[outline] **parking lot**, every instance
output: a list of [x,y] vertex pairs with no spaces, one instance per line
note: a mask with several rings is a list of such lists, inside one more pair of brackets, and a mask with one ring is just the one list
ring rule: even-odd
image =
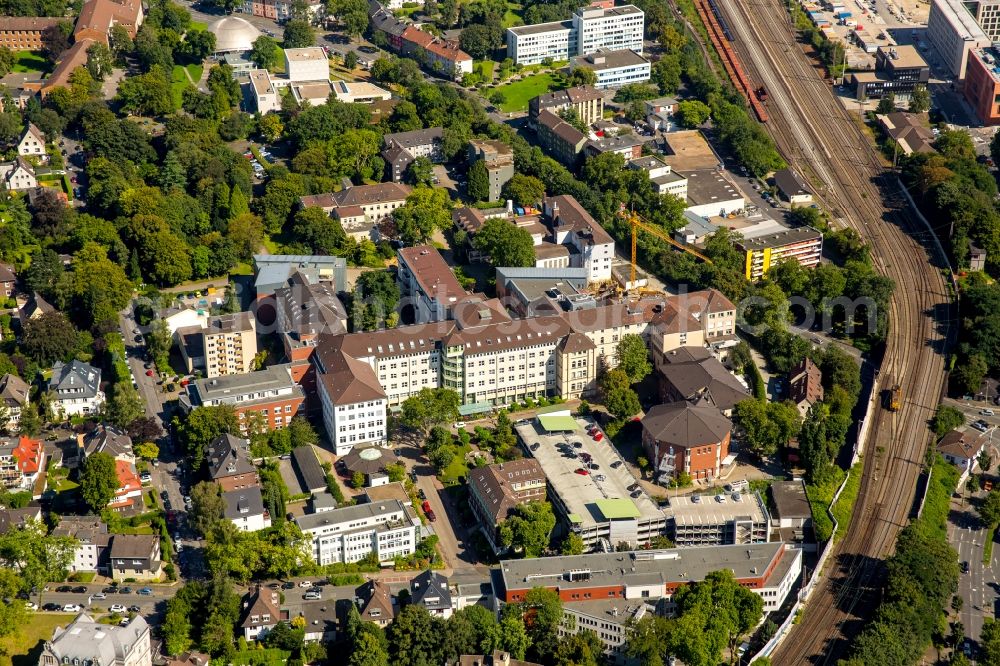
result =
[[[597,502],[604,500],[629,498],[642,518],[662,518],[663,514],[652,499],[643,491],[615,448],[591,419],[576,418],[576,430],[565,432],[546,432],[536,420],[518,425],[516,430],[529,454],[538,460],[546,475],[552,489],[561,499],[568,514],[576,514],[584,524],[606,522]],[[587,431],[588,427],[595,428],[602,438],[597,442]]]

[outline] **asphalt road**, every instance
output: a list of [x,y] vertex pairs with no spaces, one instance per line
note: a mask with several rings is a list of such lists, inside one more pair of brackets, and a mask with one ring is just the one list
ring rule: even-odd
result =
[[[952,497],[951,512],[948,526],[949,538],[959,557],[959,562],[969,562],[969,573],[960,575],[958,592],[964,601],[960,615],[965,632],[974,642],[978,641],[985,618],[995,618],[994,610],[1000,596],[1000,585],[996,584],[1000,576],[1000,550],[994,549],[991,560],[987,565],[982,564],[987,531],[980,521],[973,505],[963,491],[961,499]],[[981,498],[985,493],[981,491],[975,494]]]

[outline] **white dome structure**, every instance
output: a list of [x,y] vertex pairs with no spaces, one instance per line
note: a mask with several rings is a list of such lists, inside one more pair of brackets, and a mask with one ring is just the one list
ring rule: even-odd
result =
[[227,16],[212,23],[207,29],[216,36],[216,53],[251,51],[253,42],[261,35],[260,31],[245,19],[234,16]]

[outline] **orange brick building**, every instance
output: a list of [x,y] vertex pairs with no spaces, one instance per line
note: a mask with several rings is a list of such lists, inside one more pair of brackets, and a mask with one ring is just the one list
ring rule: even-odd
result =
[[43,49],[42,34],[46,29],[59,24],[63,19],[56,17],[4,17],[0,24],[0,46],[8,48],[14,52],[27,50],[36,51]]
[[975,111],[979,120],[985,125],[993,125],[1000,124],[1000,54],[993,48],[986,49],[974,49],[969,52],[965,83],[963,89],[963,93],[966,99]]
[[642,420],[642,439],[643,447],[656,473],[677,478],[683,471],[696,480],[708,480],[716,478],[720,475],[723,462],[729,454],[732,424],[716,407],[704,402],[695,405],[687,400],[653,406]]

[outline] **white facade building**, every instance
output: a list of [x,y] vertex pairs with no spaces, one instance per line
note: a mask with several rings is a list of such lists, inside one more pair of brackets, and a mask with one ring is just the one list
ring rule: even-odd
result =
[[356,446],[373,443],[386,444],[387,401],[385,392],[371,366],[338,350],[320,349],[314,358],[318,366],[317,388],[322,408],[324,426],[338,456],[346,455]]
[[961,0],[932,0],[927,25],[927,37],[934,46],[948,68],[955,77],[960,80],[964,79],[970,51],[989,47],[993,42],[975,17]]
[[55,392],[56,398],[55,404],[58,411],[65,417],[97,412],[105,400],[105,393],[100,390],[101,374],[100,369],[73,359],[68,365],[58,361],[53,367],[49,386]]
[[310,47],[286,49],[284,53],[286,69],[286,76],[289,82],[318,81],[329,81],[329,60],[321,47]]
[[643,49],[644,13],[632,4],[607,8],[592,6],[578,9],[569,21],[555,22],[508,28],[506,33],[507,55],[513,59],[515,64],[526,65],[538,64],[547,59],[556,62],[565,61],[576,55],[586,55],[602,49],[613,50],[629,49],[641,55]]
[[321,565],[343,562],[348,563],[360,561],[374,551],[380,562],[392,561],[396,556],[406,556],[415,552],[418,535],[418,523],[409,517],[403,504],[398,499],[362,504],[298,517],[294,520],[304,534],[312,538],[313,544],[312,554],[316,562]]
[[616,51],[602,50],[593,53],[574,57],[571,62],[571,69],[576,69],[581,67],[589,69],[595,73],[596,79],[595,87],[599,89],[616,88],[631,84],[648,82],[651,76],[651,65],[649,61],[637,53],[628,49]]
[[47,161],[47,156],[45,148],[45,139],[43,134],[34,124],[29,122],[21,136],[17,146],[17,154],[24,157],[33,156],[43,161]]
[[247,105],[261,114],[280,110],[280,95],[267,70],[255,69],[249,73],[248,94],[251,103]]
[[224,515],[239,529],[246,532],[254,532],[271,527],[271,519],[268,511],[264,506],[261,490],[259,486],[250,487],[224,492],[222,496],[225,503]]

